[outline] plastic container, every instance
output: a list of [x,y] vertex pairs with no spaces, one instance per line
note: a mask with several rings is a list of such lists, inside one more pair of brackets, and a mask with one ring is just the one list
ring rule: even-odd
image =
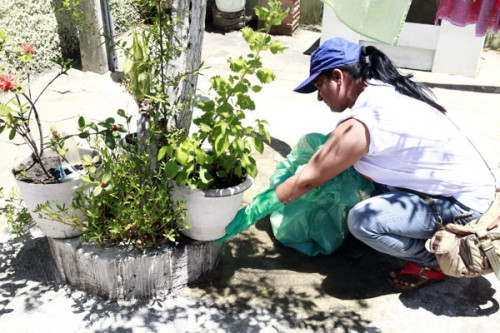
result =
[[217,0],[215,1],[217,9],[223,12],[229,12],[227,13],[237,12],[242,10],[245,8],[246,0]]

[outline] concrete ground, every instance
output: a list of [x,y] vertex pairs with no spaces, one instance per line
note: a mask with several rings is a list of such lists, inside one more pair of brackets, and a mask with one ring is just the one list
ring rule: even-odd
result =
[[[401,261],[375,252],[351,237],[333,254],[326,256],[308,257],[281,245],[273,238],[268,219],[264,219],[227,243],[218,266],[209,274],[187,287],[153,299],[113,302],[75,289],[61,281],[50,254],[47,240],[35,229],[29,239],[23,242],[14,242],[3,220],[0,225],[0,332],[399,332],[498,332],[500,282],[492,275],[471,279],[450,278],[442,282],[414,292],[402,293],[392,288],[386,281],[387,272],[403,265]],[[257,107],[254,117],[268,119],[273,140],[258,159],[260,173],[254,185],[244,196],[245,202],[267,187],[276,165],[302,135],[311,132],[330,132],[336,116],[315,100],[317,96],[296,94],[290,91],[307,76],[309,61],[307,50],[319,40],[320,33],[299,29],[292,37],[278,37],[289,49],[281,55],[266,57],[264,65],[276,72],[277,80],[254,97]],[[448,108],[450,116],[478,147],[500,180],[500,114],[498,107],[500,100],[500,53],[484,52],[476,78],[413,71],[415,78],[430,85],[441,103]],[[101,75],[71,69],[70,75],[57,82],[40,103],[47,126],[54,121],[61,130],[70,132],[76,125],[76,118],[80,113],[97,120],[114,114],[119,107],[134,113],[136,106],[119,83],[113,82],[110,73]],[[200,79],[198,88],[205,90],[210,75],[227,73],[226,57],[246,53],[246,47],[239,32],[220,33],[205,32],[203,58],[208,68]],[[7,158],[0,161],[0,186],[9,189],[14,184],[10,171],[12,160],[27,153],[19,142],[11,143],[3,136],[0,140],[0,150]]]

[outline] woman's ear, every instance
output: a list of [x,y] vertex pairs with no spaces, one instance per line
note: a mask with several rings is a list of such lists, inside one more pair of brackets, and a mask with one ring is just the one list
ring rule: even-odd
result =
[[339,69],[336,68],[332,70],[331,80],[335,81],[336,83],[341,84],[341,82],[344,76],[344,73]]

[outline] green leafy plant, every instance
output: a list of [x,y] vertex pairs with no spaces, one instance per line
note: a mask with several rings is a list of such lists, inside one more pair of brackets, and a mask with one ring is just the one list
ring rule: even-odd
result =
[[[90,139],[89,144],[99,152],[99,159],[86,160],[85,165],[88,169],[88,173],[80,177],[87,184],[76,191],[73,203],[73,208],[83,210],[87,218],[83,225],[84,233],[82,237],[101,245],[108,244],[131,244],[138,248],[152,247],[167,242],[174,242],[179,235],[185,215],[181,204],[174,205],[170,198],[170,190],[164,170],[161,166],[152,169],[150,154],[143,150],[139,150],[134,135],[129,135],[124,138],[120,134],[127,132],[124,125],[115,123],[114,118],[109,118],[102,122],[96,123],[88,121],[81,117],[79,121],[80,137]],[[130,116],[125,115],[124,111],[120,109],[119,114],[130,121]]]
[[186,185],[192,188],[206,189],[211,188],[225,188],[239,183],[247,174],[254,177],[258,174],[256,162],[252,155],[253,150],[262,153],[264,148],[263,137],[270,141],[270,136],[266,128],[267,121],[257,119],[253,126],[245,125],[246,113],[255,109],[255,104],[251,97],[251,93],[258,93],[262,88],[262,84],[270,83],[275,79],[275,75],[271,70],[263,68],[261,53],[267,51],[275,54],[286,49],[278,40],[273,40],[269,34],[271,27],[280,23],[288,14],[288,10],[282,11],[280,1],[271,0],[268,8],[256,7],[255,11],[260,20],[265,22],[264,26],[259,32],[247,27],[242,29],[242,34],[251,51],[244,57],[228,58],[231,73],[226,79],[216,75],[210,79],[212,98],[199,102],[198,106],[203,113],[192,122],[198,126],[198,130],[182,137],[177,145],[163,145],[158,152],[158,160],[167,160],[166,169],[170,177],[174,178],[177,185]]
[[19,238],[24,238],[28,230],[34,225],[34,221],[26,207],[24,206],[22,197],[20,195],[15,189],[11,189],[10,193],[6,194],[4,193],[4,189],[0,187],[0,198],[4,201],[0,209],[0,213],[5,216],[7,223],[10,227],[10,231]]
[[[125,119],[125,125],[118,124],[113,117],[99,122],[92,122],[82,117],[77,120],[81,138],[87,140],[90,147],[98,151],[99,159],[86,159],[83,164],[88,172],[80,177],[86,184],[76,192],[71,209],[84,212],[86,219],[82,226],[83,233],[82,237],[100,245],[113,244],[131,244],[140,249],[152,247],[168,242],[174,242],[178,239],[180,230],[187,227],[183,223],[185,216],[182,202],[173,202],[170,193],[169,179],[165,167],[165,162],[156,160],[156,147],[160,144],[173,144],[178,141],[179,129],[174,125],[177,112],[186,102],[182,99],[171,99],[172,93],[187,75],[194,73],[196,69],[187,73],[169,71],[169,62],[174,61],[182,50],[172,26],[179,24],[176,18],[167,14],[163,7],[164,1],[156,0],[141,0],[137,3],[146,7],[145,11],[152,15],[147,18],[149,23],[132,32],[132,44],[124,42],[118,46],[124,49],[126,60],[124,71],[126,88],[136,101],[139,108],[139,116],[143,122],[138,124],[139,130],[135,133],[130,133],[129,126],[133,118],[120,109],[117,114]],[[67,209],[60,207],[56,211],[40,209],[40,212],[54,219],[67,219]]]

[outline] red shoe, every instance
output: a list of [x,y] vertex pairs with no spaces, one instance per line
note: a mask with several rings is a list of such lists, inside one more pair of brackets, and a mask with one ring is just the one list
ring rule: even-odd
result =
[[408,262],[398,271],[389,273],[388,282],[398,289],[405,290],[414,290],[431,284],[443,280],[446,276],[443,272],[439,271],[435,271],[412,262]]

